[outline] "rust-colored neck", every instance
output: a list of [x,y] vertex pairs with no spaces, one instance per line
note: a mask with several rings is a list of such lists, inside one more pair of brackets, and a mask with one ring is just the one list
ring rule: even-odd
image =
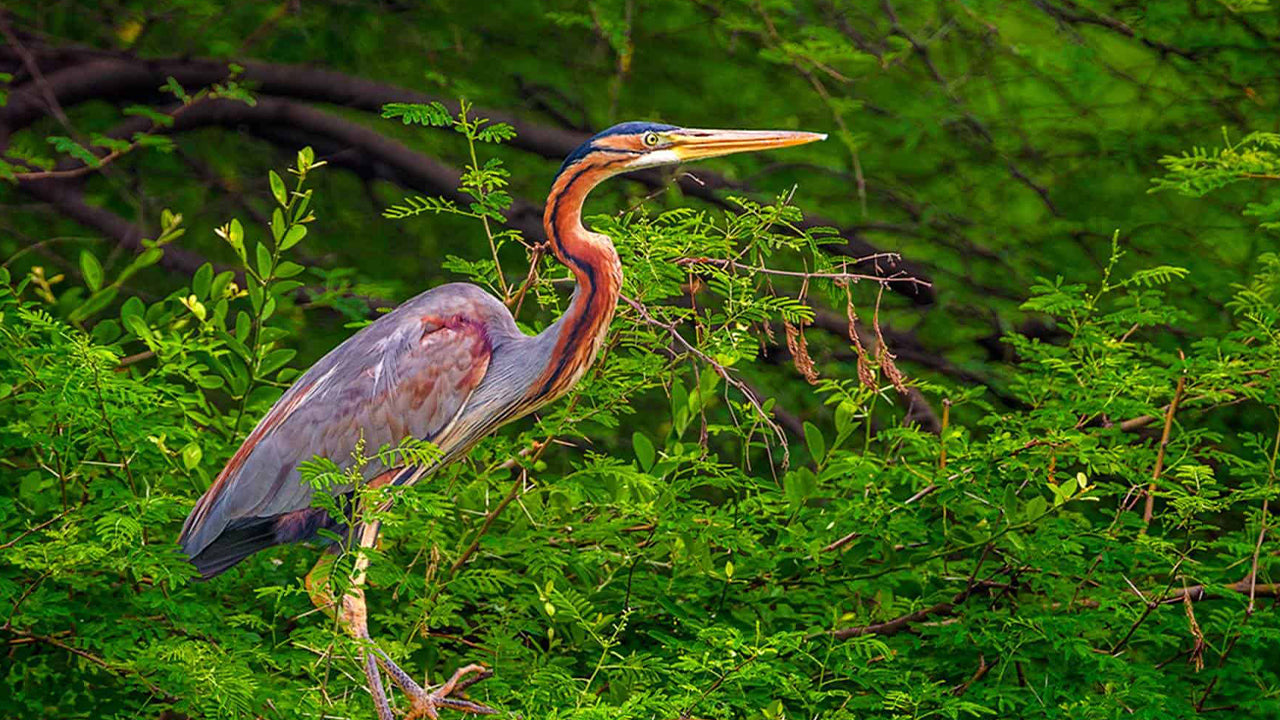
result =
[[544,226],[554,254],[575,276],[577,284],[572,301],[565,315],[551,328],[557,339],[546,368],[532,388],[539,403],[547,402],[564,394],[578,381],[594,359],[603,342],[621,290],[621,263],[609,237],[587,231],[581,221],[581,211],[586,196],[597,184],[611,175],[608,163],[591,165],[578,164],[565,169],[556,179],[549,197],[544,216]]

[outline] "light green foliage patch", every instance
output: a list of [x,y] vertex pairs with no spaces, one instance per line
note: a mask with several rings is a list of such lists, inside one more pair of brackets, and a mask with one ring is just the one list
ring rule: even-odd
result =
[[[316,101],[278,74],[268,93],[249,61],[206,89],[173,77],[147,85],[156,98],[67,103],[71,130],[51,115],[4,138],[0,182],[0,717],[117,718],[369,718],[373,712],[353,643],[310,600],[300,581],[334,535],[257,554],[213,582],[197,582],[174,542],[183,519],[267,409],[309,364],[396,302],[444,281],[470,280],[507,302],[522,329],[537,333],[566,308],[573,276],[511,218],[536,208],[563,153],[538,144],[557,134],[639,117],[702,126],[806,129],[833,133],[830,142],[606,184],[592,195],[586,225],[613,238],[624,266],[623,296],[598,362],[570,395],[481,442],[468,457],[409,489],[364,486],[369,464],[432,463],[439,450],[414,439],[305,463],[304,480],[322,491],[350,490],[383,525],[383,542],[368,555],[372,636],[404,667],[438,682],[469,661],[496,671],[470,694],[511,717],[553,720],[1280,717],[1277,529],[1280,368],[1280,150],[1274,130],[1280,24],[1265,2],[663,2],[383,4],[224,4],[175,0],[161,4],[32,3],[5,16],[53,74],[88,44],[124,63],[157,56],[183,67],[189,55],[319,64],[351,78],[471,101]],[[119,249],[29,192],[32,174],[69,172],[57,179],[95,209],[148,229]],[[900,275],[885,289],[857,259],[859,244],[898,252],[930,285]],[[27,95],[27,71],[3,44],[0,112]],[[423,189],[423,158],[454,170],[447,188]],[[183,130],[212,103],[238,120]],[[338,559],[332,590],[348,588],[357,557]],[[343,516],[354,506],[321,491],[314,504]],[[244,123],[237,112],[266,106],[278,114]],[[403,143],[379,156],[357,139]],[[64,56],[40,44],[60,38],[76,48]]]

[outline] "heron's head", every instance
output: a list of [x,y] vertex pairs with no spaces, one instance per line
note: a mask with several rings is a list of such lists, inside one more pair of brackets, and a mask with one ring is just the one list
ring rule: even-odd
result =
[[825,139],[825,134],[791,131],[771,131],[695,129],[648,122],[626,122],[614,126],[594,136],[567,157],[559,172],[576,166],[605,170],[611,175],[628,171],[738,153],[774,149],[804,144]]

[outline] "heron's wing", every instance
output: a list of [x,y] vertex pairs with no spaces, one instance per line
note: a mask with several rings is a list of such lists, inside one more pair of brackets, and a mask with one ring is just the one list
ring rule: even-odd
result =
[[[188,555],[195,556],[234,521],[271,517],[308,508],[315,490],[301,480],[297,467],[314,456],[325,456],[344,467],[351,464],[350,455],[362,437],[368,455],[381,446],[410,436],[431,441],[449,427],[487,371],[492,352],[486,323],[498,302],[490,296],[446,286],[412,300],[347,340],[300,377],[258,424],[187,518],[180,540]],[[367,476],[383,469],[376,462],[363,470]]]

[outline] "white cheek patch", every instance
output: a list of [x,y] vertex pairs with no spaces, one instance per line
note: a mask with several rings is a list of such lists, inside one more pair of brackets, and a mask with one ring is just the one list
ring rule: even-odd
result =
[[629,170],[634,169],[676,164],[682,161],[674,150],[667,149],[650,152],[640,157],[626,168]]

